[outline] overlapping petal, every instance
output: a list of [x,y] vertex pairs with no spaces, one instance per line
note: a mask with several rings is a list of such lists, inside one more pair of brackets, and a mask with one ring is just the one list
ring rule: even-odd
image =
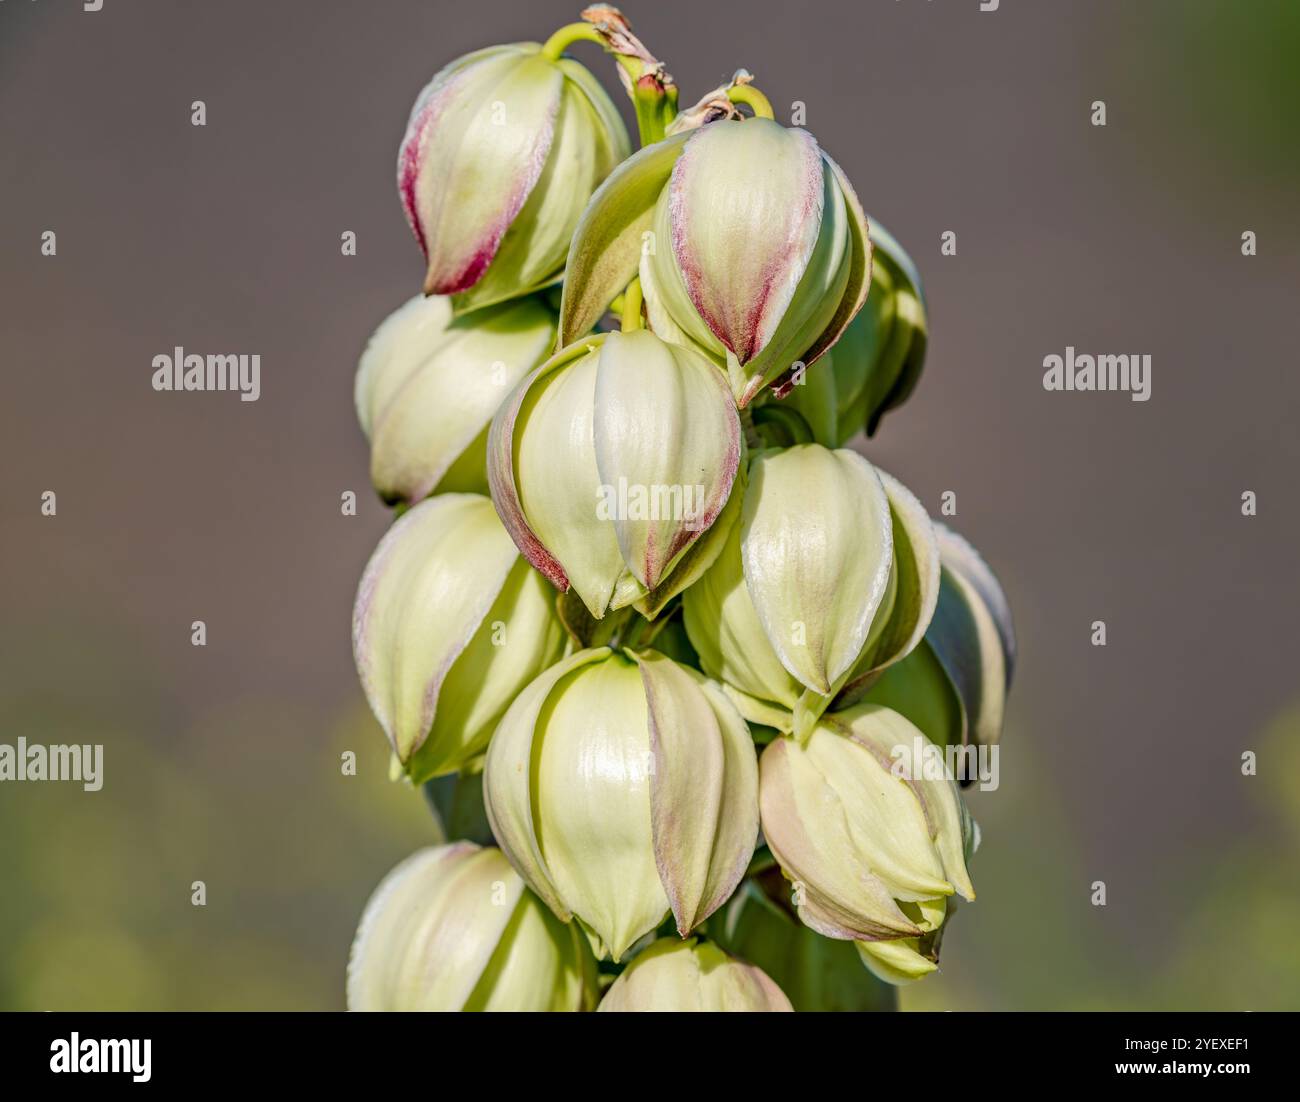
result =
[[506,713],[489,748],[485,768],[485,800],[495,836],[521,875],[563,920],[576,916],[615,961],[672,911],[683,936],[722,904],[742,877],[757,837],[757,770],[746,726],[719,690],[652,650],[630,655],[597,648],[574,655],[541,676]]
[[572,231],[591,192],[629,151],[628,137],[615,109],[597,82],[572,59],[552,60],[533,42],[484,49],[454,62],[436,75],[414,104],[398,156],[398,189],[409,223],[427,258],[425,294],[455,295],[458,314],[522,295],[554,279],[561,269]]

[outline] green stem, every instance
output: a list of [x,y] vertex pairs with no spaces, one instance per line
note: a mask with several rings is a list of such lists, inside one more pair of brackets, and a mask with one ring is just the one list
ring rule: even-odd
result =
[[588,23],[578,22],[562,27],[549,37],[542,47],[541,54],[552,61],[557,61],[567,47],[577,42],[586,41],[603,44],[604,40],[596,27]]
[[745,872],[746,878],[759,875],[777,866],[776,860],[768,847],[764,845],[757,848]]
[[755,117],[774,120],[774,113],[771,103],[765,95],[751,84],[737,84],[727,89],[727,96],[735,104],[745,104],[751,107]]
[[630,96],[633,104],[637,122],[639,142],[642,148],[662,140],[665,136],[668,126],[676,116],[678,94],[675,85],[665,82],[666,74],[647,72],[643,63],[634,59],[619,57],[619,61],[631,78]]
[[681,606],[679,604],[669,608],[666,613],[662,610],[656,619],[649,622],[649,626],[643,629],[638,638],[638,644],[643,649],[651,646],[658,635],[664,630],[677,614]]
[[643,296],[639,277],[634,277],[625,292],[623,297],[624,301],[621,310],[621,331],[625,333],[635,331],[643,328],[642,310]]
[[641,636],[649,622],[630,606],[607,614],[606,619],[612,622],[607,637],[602,644],[614,650],[633,649],[640,645]]
[[759,449],[764,448],[766,444],[755,423],[753,406],[749,406],[738,411],[738,415],[747,446],[752,449]]

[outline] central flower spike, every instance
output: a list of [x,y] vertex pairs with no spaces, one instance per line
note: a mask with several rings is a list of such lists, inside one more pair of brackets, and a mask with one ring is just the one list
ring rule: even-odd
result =
[[758,835],[757,764],[746,724],[716,685],[655,651],[632,654],[597,648],[580,652],[548,669],[523,691],[499,724],[488,749],[484,775],[484,798],[493,834],[516,870],[563,921],[576,917],[615,961],[671,912],[683,938],[729,898],[744,874]]
[[504,524],[527,559],[563,592],[573,587],[593,617],[633,604],[649,618],[708,567],[720,549],[720,537],[732,511],[719,523],[738,469],[741,446],[740,421],[721,374],[700,353],[670,344],[645,331],[603,334],[564,350],[526,377],[497,413],[488,440],[488,475],[492,496]]
[[744,408],[769,384],[781,393],[834,344],[866,299],[870,283],[871,251],[867,221],[848,179],[805,130],[784,128],[768,118],[716,121],[647,147],[617,168],[594,195],[577,228],[569,254],[561,317],[561,340],[572,340],[591,326],[623,285],[639,272],[651,329],[665,339],[698,349],[726,371],[737,404]]

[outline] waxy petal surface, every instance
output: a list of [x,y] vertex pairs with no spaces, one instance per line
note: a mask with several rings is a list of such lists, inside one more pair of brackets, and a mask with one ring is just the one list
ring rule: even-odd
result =
[[411,225],[428,259],[425,294],[450,294],[467,290],[479,280],[495,256],[503,236],[527,200],[543,170],[550,150],[564,82],[563,72],[540,55],[539,48],[530,44],[483,51],[474,61],[449,68],[436,76],[414,105],[399,155],[399,190]]
[[400,518],[383,538],[366,568],[358,590],[353,621],[354,656],[364,690],[400,761],[407,763],[428,737],[434,720],[442,684],[454,662],[478,632],[517,559],[517,552],[486,497],[453,493],[424,501]]
[[624,563],[646,590],[654,591],[677,558],[714,523],[730,495],[741,452],[740,421],[721,374],[703,357],[687,349],[670,345],[647,331],[609,334],[600,352],[594,397],[594,446],[599,483],[613,509],[613,526]]
[[652,651],[636,656],[645,688],[652,760],[651,809],[656,863],[680,932],[683,937],[729,898],[742,878],[756,844],[758,832],[757,761],[746,724],[721,691],[694,672]]
[[854,665],[867,641],[874,618],[888,588],[892,559],[892,525],[887,496],[872,466],[860,456],[847,450],[830,451],[818,445],[800,445],[783,451],[758,454],[751,465],[741,520],[742,557],[747,590],[768,640],[790,674],[815,693],[826,694]]
[[815,140],[805,130],[789,130],[765,118],[714,124],[693,132],[670,180],[672,248],[692,302],[713,333],[743,364],[764,348],[782,319],[816,245],[821,223],[824,187],[822,156]]

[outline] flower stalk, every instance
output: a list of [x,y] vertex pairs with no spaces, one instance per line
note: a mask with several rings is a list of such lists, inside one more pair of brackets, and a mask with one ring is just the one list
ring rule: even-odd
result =
[[[375,1010],[892,1010],[895,987],[932,973],[958,900],[975,899],[969,866],[980,838],[955,777],[926,773],[930,750],[997,743],[1017,649],[1006,596],[982,557],[856,447],[918,383],[929,330],[919,272],[899,243],[868,217],[845,173],[808,130],[783,126],[745,68],[680,112],[676,82],[613,6],[594,4],[543,42],[487,47],[445,65],[418,96],[398,157],[398,194],[426,263],[423,290],[380,324],[362,356],[354,391],[376,491],[396,518],[364,569],[353,613],[353,650],[360,682],[392,752],[391,776],[425,792],[446,843],[414,854],[385,877],[364,910],[348,970],[348,1006]],[[570,48],[588,42],[612,55],[636,116],[641,149],[634,153],[618,109]]]
[[565,25],[552,34],[542,46],[542,55],[553,61],[558,61],[568,47],[579,42],[605,43],[605,39],[597,27],[585,22],[578,22]]
[[774,120],[775,116],[770,100],[756,87],[747,80],[736,79],[727,90],[727,95],[733,104],[749,106],[753,112],[753,117]]
[[625,333],[644,328],[644,320],[642,316],[643,298],[639,276],[633,279],[624,294],[622,304],[620,308],[621,318],[621,331]]
[[641,146],[661,141],[677,113],[678,90],[673,79],[662,62],[658,60],[632,32],[630,24],[618,9],[604,3],[587,7],[581,14],[592,34],[579,35],[575,30],[573,41],[583,38],[601,42],[617,61],[620,79],[632,102],[637,121]]

